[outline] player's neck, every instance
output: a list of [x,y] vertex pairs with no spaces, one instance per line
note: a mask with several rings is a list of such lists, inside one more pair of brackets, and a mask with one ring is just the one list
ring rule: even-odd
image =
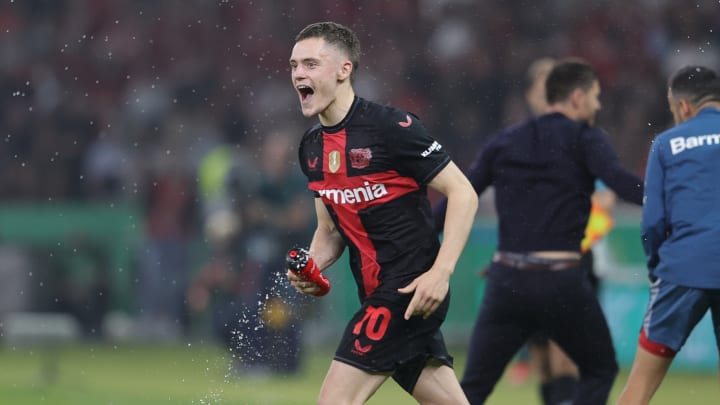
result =
[[712,108],[719,109],[720,111],[720,102],[714,101],[707,101],[699,104],[696,108],[696,112],[698,112],[706,108]]
[[328,127],[336,125],[340,123],[345,118],[353,103],[355,95],[353,88],[349,85],[339,87],[335,98],[322,113],[319,114],[319,119],[322,125]]
[[587,122],[581,115],[578,109],[573,107],[571,103],[566,102],[564,103],[557,103],[553,104],[548,107],[548,113],[560,113],[564,115],[571,120],[576,121],[583,122]]

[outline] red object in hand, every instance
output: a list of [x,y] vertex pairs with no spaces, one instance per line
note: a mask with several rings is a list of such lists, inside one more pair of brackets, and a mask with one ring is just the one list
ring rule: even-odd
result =
[[290,249],[286,257],[288,269],[297,275],[303,280],[313,282],[319,287],[319,291],[313,294],[316,296],[324,296],[330,291],[330,283],[328,278],[322,274],[317,266],[309,255],[309,253],[306,249],[300,248]]

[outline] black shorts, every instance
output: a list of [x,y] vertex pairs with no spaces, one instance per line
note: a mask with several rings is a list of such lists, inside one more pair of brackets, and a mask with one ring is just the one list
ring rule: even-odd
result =
[[421,373],[428,363],[434,361],[452,367],[453,361],[447,350],[440,328],[446,316],[450,299],[449,293],[441,305],[427,320],[415,315],[406,321],[403,317],[411,296],[392,292],[380,293],[376,292],[366,299],[360,309],[353,317],[346,328],[335,355],[335,360],[348,364],[370,373],[384,373],[391,374],[394,380],[408,393],[412,392]]

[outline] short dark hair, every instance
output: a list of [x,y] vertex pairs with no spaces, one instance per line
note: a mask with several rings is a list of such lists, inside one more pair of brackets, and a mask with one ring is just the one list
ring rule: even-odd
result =
[[598,79],[597,75],[591,66],[587,63],[579,59],[574,58],[570,59],[565,59],[557,63],[550,72],[546,81],[546,99],[549,104],[565,101],[572,93],[575,89],[580,88],[585,91],[589,90]]
[[711,69],[701,66],[687,66],[678,70],[675,74],[671,76],[668,82],[668,86],[674,98],[684,97],[691,103],[696,105],[710,101],[720,102],[720,78],[716,72]]
[[318,22],[309,25],[302,29],[295,39],[296,42],[309,38],[323,38],[327,43],[332,45],[347,53],[349,59],[353,65],[353,69],[351,73],[351,81],[352,81],[359,66],[359,62],[361,50],[360,43],[354,32],[349,28],[341,24],[333,22]]

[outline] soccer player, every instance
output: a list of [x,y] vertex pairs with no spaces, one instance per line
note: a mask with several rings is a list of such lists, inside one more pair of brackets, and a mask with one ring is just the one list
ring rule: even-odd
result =
[[702,66],[691,66],[680,69],[671,77],[668,84],[668,101],[676,126],[658,135],[653,142],[647,163],[645,193],[641,231],[650,277],[650,300],[640,334],[637,353],[627,382],[617,404],[647,404],[663,380],[676,353],[681,349],[692,330],[710,308],[718,347],[720,348],[720,272],[717,267],[720,250],[720,194],[720,91],[720,76],[712,70]]
[[504,130],[491,139],[469,169],[469,177],[478,195],[491,185],[495,187],[495,203],[499,218],[499,244],[488,272],[484,299],[471,337],[466,368],[461,385],[472,405],[484,403],[512,357],[527,340],[541,331],[546,331],[578,366],[580,377],[573,401],[584,404],[605,404],[618,369],[610,335],[604,315],[586,274],[580,270],[581,243],[589,216],[595,181],[598,177],[623,199],[639,204],[642,200],[642,180],[622,167],[604,132],[593,125],[599,105],[600,86],[596,74],[587,63],[573,59],[559,62],[551,71],[546,81],[546,96],[549,107],[545,114]]
[[[355,95],[352,80],[358,68],[360,46],[356,35],[345,26],[330,21],[308,25],[297,36],[290,60],[293,85],[298,95],[303,116],[318,116],[320,123],[304,133],[299,150],[300,165],[315,196],[317,227],[309,248],[310,255],[322,271],[338,259],[346,246],[349,250],[350,266],[356,281],[361,307],[347,325],[321,388],[318,400],[320,404],[363,404],[390,376],[419,402],[425,404],[468,404],[452,368],[452,358],[447,351],[440,329],[449,305],[449,279],[467,240],[477,207],[477,197],[468,180],[452,161],[441,145],[428,134],[421,121],[413,114],[366,100]],[[427,191],[428,186],[447,196],[449,206],[442,245],[434,226]],[[302,279],[288,270],[288,278],[298,291],[308,294],[316,293],[319,285]]]

